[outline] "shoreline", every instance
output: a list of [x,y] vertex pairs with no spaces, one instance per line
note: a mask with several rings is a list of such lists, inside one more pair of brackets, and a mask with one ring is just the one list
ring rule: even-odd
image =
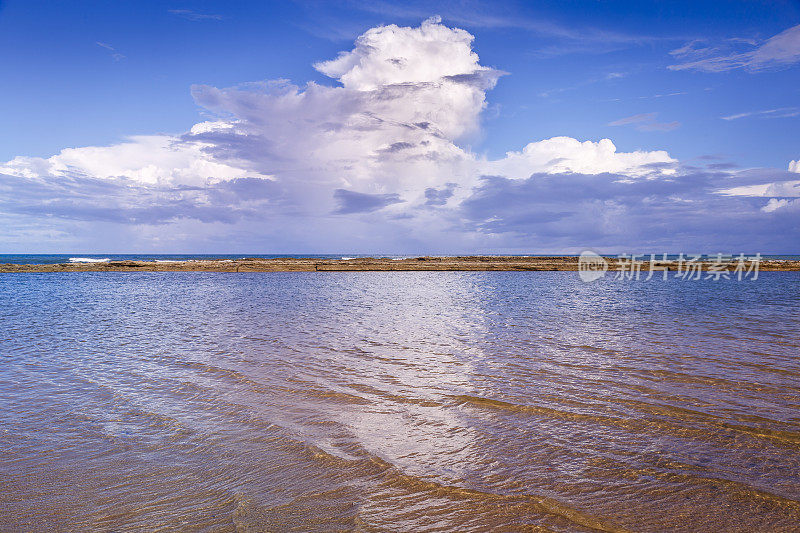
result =
[[[464,256],[438,257],[425,256],[400,259],[372,258],[367,257],[348,259],[275,258],[273,259],[251,258],[235,260],[221,259],[166,262],[128,260],[85,263],[80,262],[51,264],[0,264],[0,273],[96,272],[331,272],[354,271],[578,271],[579,267],[578,256]],[[760,259],[758,271],[800,271],[800,260],[772,260]],[[678,263],[674,261],[655,261],[656,270],[678,270]],[[712,259],[693,264],[705,272],[716,266]],[[619,271],[614,257],[608,256],[608,272]],[[643,272],[650,271],[650,259],[637,262]],[[731,271],[736,267],[735,259],[723,265],[721,269]]]

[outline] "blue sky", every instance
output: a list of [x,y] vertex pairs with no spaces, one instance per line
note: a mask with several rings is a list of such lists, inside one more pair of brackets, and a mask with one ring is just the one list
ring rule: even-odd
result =
[[[438,14],[438,27],[468,32],[481,69],[492,69],[492,79],[472,88],[477,108],[451,107],[471,121],[455,126],[443,153],[457,149],[495,169],[508,151],[522,151],[527,144],[564,136],[581,142],[611,139],[618,153],[666,153],[682,177],[698,168],[731,171],[702,192],[704,209],[712,209],[730,187],[752,187],[733,197],[768,218],[786,210],[784,239],[770,238],[776,252],[798,251],[795,186],[787,170],[800,156],[800,32],[791,31],[800,24],[800,2],[406,2],[182,2],[178,1],[54,2],[0,0],[0,107],[4,126],[0,131],[0,167],[16,194],[0,204],[10,228],[1,244],[8,251],[48,251],[78,246],[100,250],[123,243],[142,250],[226,252],[225,246],[262,251],[426,251],[452,247],[452,251],[573,251],[584,246],[612,249],[661,245],[674,251],[682,245],[758,247],[759,233],[738,240],[686,228],[682,238],[624,234],[583,235],[580,227],[553,227],[565,209],[529,202],[529,214],[553,212],[545,227],[522,226],[498,233],[464,215],[485,183],[486,167],[475,171],[478,177],[448,178],[453,168],[425,168],[426,177],[414,186],[384,178],[366,180],[348,164],[340,167],[323,157],[314,168],[332,180],[297,172],[298,164],[281,162],[302,154],[263,156],[280,141],[257,129],[262,119],[278,128],[275,103],[265,104],[259,119],[244,111],[245,92],[218,94],[213,91],[268,80],[287,80],[304,91],[308,82],[340,88],[347,73],[327,74],[314,66],[353,49],[358,36],[387,24],[412,29]],[[191,182],[177,180],[174,161],[152,180],[102,168],[89,158],[117,158],[88,151],[39,175],[42,163],[66,148],[115,146],[154,133],[202,144],[201,155],[242,171],[218,169]],[[234,216],[209,214],[242,209],[202,196],[203,216],[177,211],[170,217],[167,187],[223,187],[244,179],[265,180],[279,189],[264,206],[247,197],[248,209]],[[85,195],[59,192],[67,179],[112,180],[122,176],[143,188],[104,207],[110,214],[132,206],[154,209],[151,221],[144,212],[125,220],[86,214],[76,207]],[[507,179],[530,179],[534,173],[564,173],[641,175],[627,167],[575,165],[557,169],[531,163],[523,175]],[[237,147],[207,132],[190,139],[185,136],[196,123],[235,119],[248,131],[237,135]],[[315,240],[316,230],[261,237],[244,218],[275,226],[305,224],[341,228],[329,238]],[[445,191],[454,183],[450,211],[421,215],[414,202],[425,190]],[[411,98],[406,105],[437,105],[416,114],[439,117],[459,92]],[[305,160],[343,142],[323,135],[301,155]],[[416,144],[400,134],[384,131],[375,148]],[[424,235],[424,228],[438,217],[458,235]],[[423,172],[393,159],[374,174]],[[364,210],[340,203],[351,194],[375,195]],[[53,180],[50,200],[29,181],[34,177]],[[405,60],[436,65],[437,59],[413,52]],[[315,124],[328,124],[324,109],[303,119]],[[335,218],[309,222],[310,213],[322,210]],[[69,203],[75,210],[47,210],[54,202]],[[427,71],[407,83],[432,83]],[[359,82],[350,86],[358,92],[376,87]],[[161,168],[162,159],[141,164]],[[360,162],[374,170],[375,158]],[[646,164],[667,162],[655,155]],[[240,141],[247,137],[246,158]]]

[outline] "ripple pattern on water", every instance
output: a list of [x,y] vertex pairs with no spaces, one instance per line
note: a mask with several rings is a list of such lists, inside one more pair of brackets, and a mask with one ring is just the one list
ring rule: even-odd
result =
[[0,274],[0,531],[166,530],[207,531],[664,531],[792,531],[800,520],[800,273],[762,272],[757,282],[604,281],[584,285],[574,272],[354,272],[350,273],[84,273]]

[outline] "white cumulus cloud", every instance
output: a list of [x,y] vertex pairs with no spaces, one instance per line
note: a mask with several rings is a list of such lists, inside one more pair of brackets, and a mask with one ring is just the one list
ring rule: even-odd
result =
[[800,207],[800,201],[796,199],[791,200],[787,199],[783,199],[771,198],[765,206],[761,209],[763,212],[770,213],[780,210],[789,209],[793,208]]
[[556,137],[529,144],[520,151],[508,152],[503,159],[487,162],[485,173],[505,176],[513,178],[527,178],[533,173],[541,172],[550,173],[581,173],[585,174],[616,173],[628,176],[638,176],[653,173],[655,169],[668,174],[673,172],[669,165],[678,162],[665,151],[650,151],[618,152],[612,141],[608,139],[603,139],[597,142],[587,141],[582,142],[570,137]]
[[111,180],[121,178],[126,178],[138,184],[151,185],[184,185],[201,186],[249,176],[268,177],[220,162],[204,152],[204,143],[178,143],[175,137],[164,135],[132,136],[128,141],[114,145],[100,147],[96,146],[64,149],[58,154],[48,158],[36,158],[20,156],[0,165],[0,172],[27,178],[67,176],[79,176]]
[[[0,212],[73,233],[87,230],[74,224],[102,220],[124,227],[172,224],[173,231],[138,231],[137,237],[167,247],[183,242],[216,242],[220,245],[275,250],[451,250],[506,249],[540,246],[560,249],[654,239],[650,233],[668,227],[670,218],[679,216],[686,235],[704,201],[722,205],[721,213],[744,209],[754,217],[763,211],[734,194],[719,195],[721,172],[688,174],[665,150],[620,152],[610,139],[582,140],[566,137],[518,142],[521,149],[494,160],[466,149],[463,141],[478,131],[488,92],[504,72],[482,65],[472,47],[473,35],[432,18],[417,27],[378,26],[359,36],[353,49],[314,66],[333,81],[298,85],[282,79],[222,88],[200,85],[191,88],[195,101],[217,118],[196,124],[183,134],[136,136],[116,145],[65,149],[50,158],[17,157],[0,165]],[[586,219],[586,215],[614,220],[599,227]],[[706,219],[698,231],[715,231]]]

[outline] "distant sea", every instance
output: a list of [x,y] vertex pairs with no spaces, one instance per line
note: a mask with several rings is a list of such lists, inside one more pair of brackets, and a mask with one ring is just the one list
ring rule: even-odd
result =
[[[399,259],[409,257],[414,257],[427,254],[350,254],[346,253],[334,254],[241,254],[95,254],[74,253],[70,254],[0,254],[0,263],[21,264],[35,264],[84,263],[118,261],[124,260],[165,262],[199,260],[234,260],[246,258],[301,258],[324,259],[349,259],[361,257],[375,257]],[[800,260],[800,255],[762,255],[763,259],[782,260]],[[537,256],[562,255],[566,256],[579,254],[470,254],[474,255],[504,255]],[[674,254],[669,254],[668,259],[674,259],[678,256]],[[649,259],[649,253],[643,255],[644,259]],[[659,252],[656,257],[662,257]],[[750,256],[755,254],[746,253]]]
[[[23,264],[53,264],[75,262],[99,262],[131,260],[136,261],[178,261],[201,260],[234,260],[246,258],[303,258],[326,259],[343,259],[359,257],[375,257],[375,254],[250,254],[124,254],[95,254],[74,253],[70,254],[0,254],[0,263]],[[407,257],[399,255],[378,254],[377,257]]]

